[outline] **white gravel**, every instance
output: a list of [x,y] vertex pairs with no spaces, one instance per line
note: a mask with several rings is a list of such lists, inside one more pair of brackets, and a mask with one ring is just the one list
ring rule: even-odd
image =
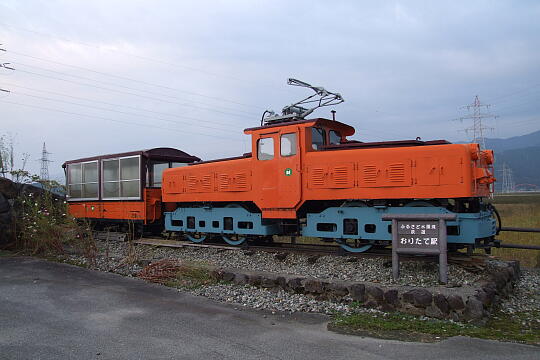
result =
[[[166,258],[177,259],[188,262],[200,263],[225,268],[236,268],[246,270],[309,276],[317,278],[371,282],[383,284],[395,284],[427,287],[432,286],[438,286],[438,268],[437,264],[418,261],[402,261],[400,268],[400,277],[397,282],[393,280],[391,264],[388,258],[370,257],[361,258],[341,256],[313,256],[301,254],[288,254],[284,260],[278,260],[275,254],[261,251],[228,250],[209,248],[171,248],[136,245],[137,258],[154,261]],[[450,264],[448,277],[451,286],[458,286],[471,284],[481,279],[482,275],[469,272],[459,266]],[[125,257],[127,243],[109,242],[109,244],[99,242],[99,247],[102,252],[108,247],[110,256],[121,258]]]
[[[148,263],[163,259],[177,259],[187,262],[248,270],[292,274],[332,279],[375,282],[382,285],[394,283],[391,276],[391,269],[386,258],[355,258],[335,256],[323,256],[315,258],[308,255],[290,254],[283,260],[278,259],[272,253],[235,250],[184,248],[170,248],[139,245],[130,248],[129,243],[98,241],[99,254],[94,265],[98,270],[115,272],[128,276],[134,276]],[[222,284],[214,284],[195,289],[182,290],[219,301],[232,303],[242,306],[273,311],[295,312],[299,311],[329,314],[336,312],[360,311],[358,308],[351,308],[346,298],[342,303],[316,300],[306,295],[288,293],[282,290],[269,290],[246,285]],[[503,312],[509,314],[518,314],[525,324],[540,323],[538,316],[540,309],[540,270],[523,270],[522,278],[516,285],[515,293],[508,299],[503,299],[501,306]],[[422,262],[402,262],[400,284],[405,285],[428,286],[438,286],[438,274],[436,265]],[[471,273],[456,265],[449,265],[450,286],[458,286],[473,283],[480,279],[482,275]],[[79,255],[70,255],[70,261],[87,262]]]

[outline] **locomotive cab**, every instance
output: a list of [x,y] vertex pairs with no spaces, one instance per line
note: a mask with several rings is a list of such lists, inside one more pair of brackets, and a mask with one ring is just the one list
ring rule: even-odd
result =
[[263,212],[263,218],[293,219],[297,217],[296,211],[302,201],[303,165],[307,153],[320,151],[330,144],[339,144],[345,141],[346,137],[354,134],[354,128],[340,122],[320,118],[304,121],[295,121],[273,125],[247,129],[243,131],[252,137],[252,152],[255,162],[252,167],[254,186],[257,187],[259,200],[257,204]]

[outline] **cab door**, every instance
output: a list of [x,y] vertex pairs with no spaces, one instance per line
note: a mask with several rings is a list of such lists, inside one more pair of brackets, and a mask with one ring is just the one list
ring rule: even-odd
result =
[[278,172],[279,132],[274,130],[274,132],[253,134],[253,152],[255,159],[253,167],[254,189],[255,200],[257,204],[263,212],[263,217],[266,212],[279,206],[279,199],[277,178],[276,173]]
[[262,209],[264,218],[296,218],[295,206],[301,201],[301,187],[302,183],[301,172],[301,152],[299,146],[299,128],[284,128],[271,133],[260,133],[255,136],[253,144],[256,156],[253,173],[255,182],[258,185],[255,198],[258,206]]
[[277,158],[278,168],[278,175],[277,180],[279,188],[279,207],[292,209],[296,207],[301,200],[302,190],[301,157],[301,152],[299,146],[299,128],[292,130],[291,128],[280,131],[279,138],[279,153]]

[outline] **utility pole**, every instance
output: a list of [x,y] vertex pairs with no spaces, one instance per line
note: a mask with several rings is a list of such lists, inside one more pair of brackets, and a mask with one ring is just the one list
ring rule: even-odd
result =
[[[493,118],[497,118],[498,116],[488,113],[489,107],[492,105],[486,104],[482,104],[479,99],[478,95],[476,95],[473,103],[462,107],[463,108],[469,110],[469,115],[460,117],[460,121],[472,119],[473,121],[473,125],[465,129],[466,134],[472,134],[472,143],[476,143],[480,144],[480,149],[485,149],[485,145],[484,130],[493,130],[493,128],[485,126],[482,122],[483,119]],[[486,111],[485,113],[481,112],[483,107]]]
[[511,169],[506,163],[503,163],[502,172],[502,193],[512,193],[516,191],[516,188],[512,170]]
[[52,161],[48,159],[49,152],[48,151],[47,153],[45,141],[43,144],[42,155],[41,159],[39,159],[41,162],[41,169],[40,176],[41,180],[44,180],[49,181],[48,163]]

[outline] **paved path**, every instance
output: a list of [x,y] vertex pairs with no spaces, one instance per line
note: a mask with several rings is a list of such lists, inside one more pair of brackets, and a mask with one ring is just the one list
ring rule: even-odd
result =
[[134,279],[31,258],[15,257],[0,257],[0,359],[369,359],[511,359],[540,359],[540,348],[529,346],[471,339],[458,337],[435,344],[409,343],[341,335],[327,331],[324,317],[317,316],[293,316],[269,315],[265,318],[262,312],[238,310],[233,307]]

